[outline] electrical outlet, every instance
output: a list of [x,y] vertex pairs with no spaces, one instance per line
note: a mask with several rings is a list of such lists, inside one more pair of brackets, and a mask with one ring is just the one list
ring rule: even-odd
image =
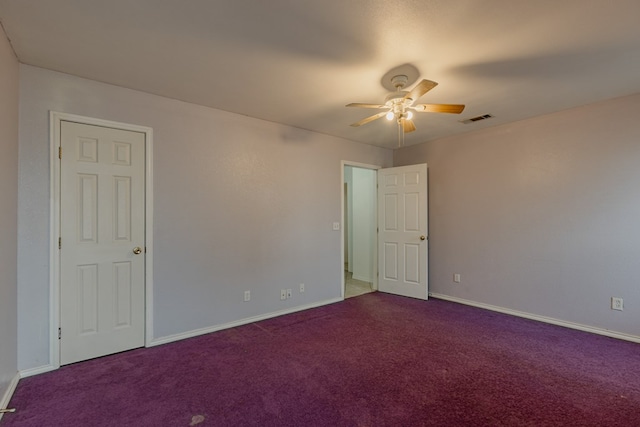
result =
[[288,299],[287,298],[287,293],[286,289],[281,289],[280,298],[282,300]]
[[304,293],[305,291],[305,284],[303,283],[302,282],[299,286],[299,291],[300,293]]
[[338,222],[333,222],[332,227],[334,231],[336,231],[340,230],[340,223]]
[[456,283],[460,283],[461,281],[461,275],[456,273],[456,274],[453,275],[453,281]]
[[288,299],[292,297],[292,289],[287,289],[286,292],[286,298]]
[[250,291],[248,290],[246,291],[244,291],[244,300],[245,302],[250,301],[251,296],[250,295]]
[[611,309],[614,310],[623,311],[623,298],[613,297],[611,299]]

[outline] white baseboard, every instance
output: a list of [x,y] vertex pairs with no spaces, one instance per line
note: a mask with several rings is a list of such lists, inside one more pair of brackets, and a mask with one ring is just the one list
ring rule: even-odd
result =
[[609,330],[562,320],[515,310],[478,302],[436,293],[429,293],[429,296],[435,298],[489,310],[515,316],[529,319],[551,324],[605,336],[632,342],[640,343],[640,336],[637,336]]
[[326,300],[306,305],[300,306],[243,319],[236,321],[209,327],[202,328],[181,333],[159,338],[153,338],[147,347],[150,347],[165,344],[206,334],[222,330],[244,325],[275,317],[293,313],[334,303],[342,301],[344,300],[341,298],[333,298],[335,299]]
[[[228,323],[199,329],[159,338],[154,338],[148,343],[147,347],[151,347],[197,336],[255,322],[279,316],[309,309],[342,301],[342,298],[333,298],[335,299],[326,300],[306,305],[291,308],[248,318]],[[59,367],[50,364],[37,367],[21,370],[16,377],[16,385],[18,379],[40,374],[56,370]]]
[[59,369],[53,365],[49,364],[50,365],[44,365],[39,367],[31,368],[19,371],[20,378],[25,378],[31,376],[40,374],[56,370],[57,369]]
[[[4,394],[0,400],[0,409],[6,409],[9,405],[12,396],[18,384],[20,378],[20,374],[16,372],[16,374],[11,381],[8,386]],[[4,414],[0,412],[0,422]]]

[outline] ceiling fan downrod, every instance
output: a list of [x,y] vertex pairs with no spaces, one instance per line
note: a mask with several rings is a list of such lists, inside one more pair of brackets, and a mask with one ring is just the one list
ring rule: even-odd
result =
[[397,91],[401,91],[406,85],[408,81],[408,77],[405,75],[397,75],[391,78],[392,85],[396,88]]

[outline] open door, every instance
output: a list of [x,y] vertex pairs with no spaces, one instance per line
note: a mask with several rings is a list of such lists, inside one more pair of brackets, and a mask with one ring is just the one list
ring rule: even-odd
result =
[[427,195],[427,164],[413,165],[378,170],[378,245],[379,291],[421,299],[428,300],[428,228]]

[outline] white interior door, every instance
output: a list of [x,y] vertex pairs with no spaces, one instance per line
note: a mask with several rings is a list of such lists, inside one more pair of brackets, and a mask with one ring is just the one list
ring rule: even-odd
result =
[[428,238],[427,193],[427,164],[413,165],[378,170],[378,245],[379,291],[386,292],[415,298],[428,299]]
[[145,137],[144,133],[62,121],[61,126],[61,204],[60,295],[60,360],[62,365],[144,346],[145,293],[144,282],[145,250]]

